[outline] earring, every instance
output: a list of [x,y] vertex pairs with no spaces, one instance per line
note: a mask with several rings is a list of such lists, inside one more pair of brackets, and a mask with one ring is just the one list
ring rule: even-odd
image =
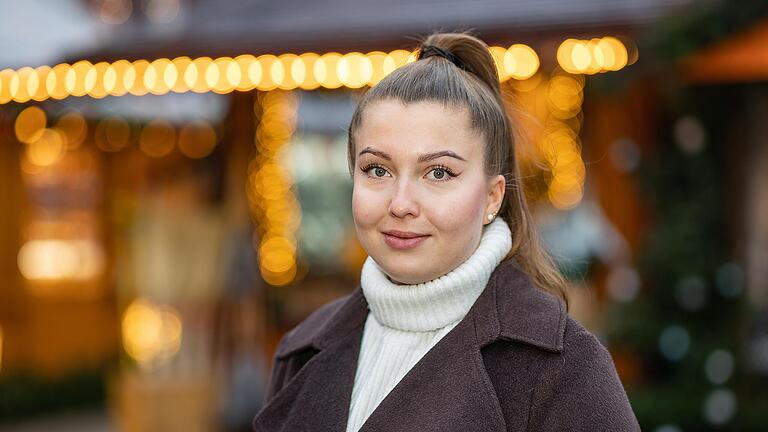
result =
[[487,215],[489,220],[494,220],[492,219],[496,216],[497,212],[492,212],[494,213],[490,213]]

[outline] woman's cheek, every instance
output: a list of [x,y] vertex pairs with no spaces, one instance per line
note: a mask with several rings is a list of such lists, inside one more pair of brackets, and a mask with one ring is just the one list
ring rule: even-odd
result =
[[353,211],[353,216],[357,224],[362,227],[366,227],[374,224],[377,218],[375,213],[379,212],[382,205],[380,196],[374,192],[369,190],[364,186],[358,186],[356,185],[353,191],[352,203]]
[[430,207],[430,212],[432,222],[445,232],[458,231],[464,230],[468,227],[473,225],[478,219],[478,215],[483,212],[484,201],[481,191],[474,189],[472,190],[465,190],[458,194],[454,193],[451,197],[442,197],[441,202],[435,204]]

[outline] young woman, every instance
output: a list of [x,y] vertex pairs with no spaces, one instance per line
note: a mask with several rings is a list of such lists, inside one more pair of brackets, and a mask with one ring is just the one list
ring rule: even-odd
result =
[[466,33],[431,34],[422,44],[418,60],[396,70],[365,94],[352,118],[349,133],[348,161],[353,180],[353,216],[359,241],[369,255],[362,270],[360,284],[351,294],[325,305],[283,337],[278,347],[264,405],[253,421],[255,431],[640,431],[609,352],[594,336],[568,315],[563,279],[540,244],[521,185],[514,149],[513,126],[506,115],[494,62],[485,43]]

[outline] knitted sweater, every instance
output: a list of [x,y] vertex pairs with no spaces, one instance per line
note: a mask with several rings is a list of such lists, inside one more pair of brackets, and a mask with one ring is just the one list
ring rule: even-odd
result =
[[484,227],[479,246],[467,260],[445,275],[427,282],[413,285],[400,285],[393,283],[370,256],[365,261],[361,276],[361,286],[370,310],[365,323],[353,389],[346,432],[356,432],[385,397],[417,362],[444,336],[460,322],[483,291],[494,269],[511,249],[511,232],[503,218],[497,218]]

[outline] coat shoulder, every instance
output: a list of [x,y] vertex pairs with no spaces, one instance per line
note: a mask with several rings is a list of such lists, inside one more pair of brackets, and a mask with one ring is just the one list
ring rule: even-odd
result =
[[619,377],[611,354],[599,339],[570,315],[566,319],[562,353],[552,357],[540,376],[532,398],[531,413],[531,430],[636,431],[640,429],[623,385]]

